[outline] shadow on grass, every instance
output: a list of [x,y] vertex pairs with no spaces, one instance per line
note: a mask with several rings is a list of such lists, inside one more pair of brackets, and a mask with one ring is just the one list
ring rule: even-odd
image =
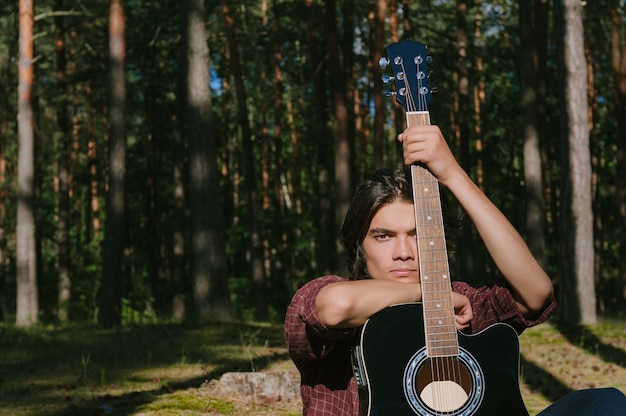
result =
[[288,359],[284,346],[282,326],[258,324],[212,324],[200,327],[190,327],[174,324],[160,324],[104,330],[96,327],[39,328],[26,330],[0,326],[0,414],[63,416],[112,414],[117,415],[133,414],[140,407],[156,400],[162,395],[199,387],[206,381],[218,378],[225,372],[263,370],[275,362]]
[[[242,360],[233,360],[222,363],[218,368],[199,377],[194,377],[181,381],[171,382],[157,389],[137,391],[130,391],[124,394],[118,395],[105,394],[93,397],[92,400],[79,403],[69,403],[63,408],[44,414],[48,416],[75,416],[111,414],[116,415],[134,415],[141,407],[157,400],[162,396],[184,391],[190,388],[199,388],[207,381],[220,378],[223,374],[233,371],[239,371],[248,364]],[[275,361],[287,359],[288,354],[274,354],[266,357],[258,357],[269,365]],[[257,366],[257,370],[263,370],[266,366]],[[179,410],[184,410],[184,402]]]
[[579,347],[594,355],[596,355],[606,362],[616,364],[622,367],[626,368],[626,351],[605,343],[586,327],[561,324],[557,324],[557,329],[570,343]]
[[567,394],[573,391],[572,389],[553,376],[551,373],[531,362],[524,359],[523,354],[520,359],[521,374],[526,385],[532,390],[538,392],[551,402],[553,402]]

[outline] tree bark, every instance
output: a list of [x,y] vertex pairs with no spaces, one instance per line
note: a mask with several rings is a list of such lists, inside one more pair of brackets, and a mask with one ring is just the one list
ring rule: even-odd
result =
[[327,130],[328,120],[328,103],[326,97],[326,73],[328,64],[323,52],[318,25],[318,16],[319,10],[316,3],[312,0],[305,0],[307,11],[307,24],[309,39],[309,58],[313,66],[311,70],[313,103],[312,132],[309,138],[314,141],[317,152],[316,157],[317,176],[316,191],[318,197],[316,214],[319,233],[318,242],[318,250],[319,268],[323,274],[331,272],[333,268],[333,256],[336,231],[334,227],[331,196],[332,166],[329,161],[332,157],[329,151],[333,144],[332,137]]
[[563,84],[562,93],[562,122],[563,126],[562,147],[562,169],[563,189],[561,225],[562,233],[560,292],[560,301],[559,316],[563,321],[574,324],[591,324],[596,322],[596,298],[594,280],[594,253],[592,199],[587,94],[587,68],[584,51],[584,36],[582,18],[582,4],[576,0],[558,0],[556,4],[557,8],[555,15],[561,30],[560,45]]
[[[618,224],[626,224],[626,46],[622,46],[620,39],[620,32],[624,25],[621,17],[618,11],[618,0],[612,0],[611,13],[612,24],[611,37],[612,65],[614,73],[614,104],[615,118],[617,121],[617,161],[618,167],[616,200],[618,201]],[[621,278],[622,294],[622,305],[626,304],[626,256],[622,255],[620,259],[618,274]],[[626,253],[626,232],[621,232],[619,239],[620,253]]]
[[[342,223],[352,196],[350,163],[351,157],[351,139],[348,135],[350,122],[346,100],[345,79],[334,76],[330,76],[334,131],[335,175],[335,214],[333,224],[333,228]],[[341,53],[339,47],[340,43],[337,31],[337,13],[335,0],[327,0],[325,4],[326,32],[326,49],[329,55],[328,62],[330,68],[343,68],[340,59]],[[343,248],[335,238],[335,251],[342,257]],[[343,275],[348,274],[348,267],[342,262],[338,272]],[[350,30],[348,27],[343,29]]]
[[537,36],[545,32],[544,28],[538,27],[540,21],[536,15],[533,24],[533,4],[526,0],[519,0],[518,5],[520,13],[519,22],[521,43],[520,52],[520,88],[522,96],[523,137],[524,137],[523,160],[526,203],[526,237],[530,249],[534,256],[542,266],[546,267],[545,220],[545,208],[543,171],[542,167],[539,118],[543,115],[538,114],[539,104],[541,97],[538,79],[543,76],[538,67],[540,54],[538,49],[541,42],[545,42],[545,38]]
[[372,29],[372,49],[370,53],[372,75],[373,81],[373,89],[372,93],[374,104],[373,146],[374,156],[373,158],[374,168],[379,168],[383,167],[384,161],[383,143],[385,116],[385,105],[383,93],[383,84],[381,79],[382,73],[379,63],[379,59],[384,53],[384,43],[385,35],[384,31],[387,14],[387,0],[377,0],[374,6],[373,19],[371,23]]
[[183,41],[186,58],[185,68],[187,72],[185,86],[186,129],[188,142],[191,218],[191,273],[193,284],[194,311],[197,322],[218,321],[230,321],[233,317],[227,282],[227,270],[223,224],[217,165],[217,150],[215,131],[212,122],[211,94],[208,74],[209,56],[205,27],[206,12],[203,0],[185,0],[184,5],[183,17],[186,21]]
[[17,219],[16,246],[17,273],[16,280],[17,289],[16,310],[16,324],[20,326],[29,326],[37,323],[39,310],[37,278],[36,233],[34,207],[34,194],[35,154],[32,99],[32,93],[34,72],[33,59],[33,19],[34,5],[32,0],[19,0],[19,29],[18,98],[18,134],[19,138]]
[[258,223],[258,213],[256,185],[255,164],[250,125],[247,107],[247,99],[244,85],[239,53],[234,28],[235,23],[226,0],[222,0],[221,5],[222,16],[226,29],[226,35],[230,57],[230,66],[232,71],[237,99],[238,120],[241,133],[244,156],[244,182],[246,197],[250,252],[251,274],[255,297],[255,314],[257,319],[265,320],[268,316],[267,285],[263,268],[263,250]]
[[[456,0],[456,34],[457,50],[456,77],[457,81],[456,92],[457,108],[456,112],[455,138],[459,152],[459,159],[463,167],[469,171],[470,164],[469,149],[469,124],[470,104],[468,69],[468,44],[466,27],[467,21],[468,5],[466,0]],[[474,248],[474,235],[471,221],[468,216],[464,216],[461,238],[463,242],[460,248],[461,270],[462,278],[470,281],[475,274]]]
[[[9,104],[10,98],[10,94],[3,94],[0,98],[0,321],[4,321],[8,313],[6,300],[8,299],[6,289],[7,271],[5,265],[5,259],[8,257],[6,231],[7,205],[7,140],[9,128],[9,117],[12,117],[13,112]],[[11,81],[11,65],[7,64],[1,69],[2,73],[0,88],[4,91],[8,91],[13,87]],[[10,62],[13,55],[12,47],[6,49],[7,54],[4,58],[5,62]],[[11,33],[14,33],[17,38],[19,30],[11,30]],[[15,3],[13,11],[17,12],[18,5]],[[15,19],[16,24],[19,19]],[[13,13],[16,17],[17,13]]]
[[[66,79],[67,63],[65,48],[65,33],[63,16],[55,16],[55,42],[57,61],[57,81],[59,93],[61,99],[57,109],[57,122],[60,133],[59,137],[57,166],[58,200],[58,211],[56,248],[57,258],[57,266],[59,278],[58,285],[58,300],[57,317],[59,321],[66,322],[69,318],[69,305],[71,294],[69,228],[70,212],[69,185],[70,173],[70,146],[71,134],[66,104],[67,100],[67,83]],[[55,0],[55,10],[63,11],[63,0]]]
[[126,143],[125,120],[126,94],[125,67],[125,16],[123,0],[111,0],[109,14],[109,130],[109,175],[108,190],[106,198],[106,214],[103,250],[103,262],[98,321],[101,325],[108,327],[119,325],[121,321],[122,282],[125,280],[124,251],[126,240]]

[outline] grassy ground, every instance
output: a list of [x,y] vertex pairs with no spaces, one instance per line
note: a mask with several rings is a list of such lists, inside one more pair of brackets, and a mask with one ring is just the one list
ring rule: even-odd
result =
[[[216,324],[192,328],[179,325],[156,325],[108,330],[91,327],[40,328],[24,330],[0,326],[0,415],[30,416],[117,415],[263,415],[284,416],[301,414],[299,400],[281,401],[270,406],[219,391],[214,381],[227,371],[295,371],[286,354],[281,326],[261,324]],[[560,328],[547,324],[528,330],[521,338],[521,390],[532,416],[566,392],[589,387],[614,386],[626,393],[626,322],[613,322],[586,328]]]

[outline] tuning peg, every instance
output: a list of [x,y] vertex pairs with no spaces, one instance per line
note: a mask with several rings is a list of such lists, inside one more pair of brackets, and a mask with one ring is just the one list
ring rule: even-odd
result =
[[432,56],[431,55],[427,55],[426,58],[427,65],[428,63],[429,65],[432,64],[433,60]]
[[439,91],[437,87],[432,87],[430,92],[431,92],[432,95],[436,95]]
[[384,90],[383,93],[384,96],[387,97],[391,97],[397,94],[395,91]]
[[387,67],[389,64],[389,60],[388,58],[383,56],[379,60],[379,66],[383,69],[387,68]]
[[388,84],[394,77],[386,73],[382,75],[381,78],[384,84]]

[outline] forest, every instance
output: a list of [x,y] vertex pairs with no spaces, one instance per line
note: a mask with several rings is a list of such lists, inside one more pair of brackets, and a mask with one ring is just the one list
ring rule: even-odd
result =
[[[302,283],[323,274],[346,274],[337,232],[356,185],[378,166],[399,166],[402,161],[396,138],[405,126],[404,110],[396,101],[393,81],[387,83],[379,63],[387,46],[406,38],[427,45],[431,60],[429,81],[435,91],[429,105],[432,124],[440,125],[463,167],[525,237],[534,254],[552,278],[559,303],[559,318],[571,323],[593,323],[603,318],[624,316],[626,305],[626,5],[623,0],[588,1],[558,0],[369,0],[214,0],[108,1],[21,0],[0,5],[0,314],[1,321],[26,326],[38,323],[92,322],[106,326],[163,321],[281,321],[291,296]],[[452,278],[481,284],[497,277],[497,271],[461,209],[450,199],[447,209],[462,225],[449,230]]]

